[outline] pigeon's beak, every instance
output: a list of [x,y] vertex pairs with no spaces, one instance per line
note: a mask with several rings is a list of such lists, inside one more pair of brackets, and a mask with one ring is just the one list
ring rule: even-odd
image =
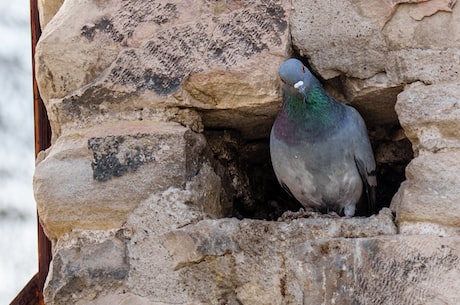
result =
[[306,96],[306,89],[305,85],[303,81],[300,81],[295,84],[294,83],[294,88],[298,90],[300,94],[301,93],[305,98]]

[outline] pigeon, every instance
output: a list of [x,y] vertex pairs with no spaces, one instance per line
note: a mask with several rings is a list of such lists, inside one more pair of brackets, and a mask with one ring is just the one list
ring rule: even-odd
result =
[[377,183],[375,169],[375,160],[365,124],[357,110],[337,101],[326,92],[319,81],[301,61],[292,57],[281,64],[279,71],[279,76],[283,93],[283,103],[271,130],[270,137],[270,153],[272,164],[277,180],[286,191],[307,209],[327,213],[335,213],[349,217],[354,217],[357,203],[362,199],[366,200],[370,211],[375,211],[375,194]]

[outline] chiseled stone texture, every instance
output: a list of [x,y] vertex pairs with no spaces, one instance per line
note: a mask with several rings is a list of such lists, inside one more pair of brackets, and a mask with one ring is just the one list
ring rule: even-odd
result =
[[[54,248],[55,261],[46,292],[50,304],[134,304],[145,305],[180,304],[184,305],[201,304],[371,304],[458,304],[460,297],[457,292],[460,256],[460,238],[456,237],[394,235],[396,231],[391,212],[386,208],[377,216],[366,218],[338,218],[296,219],[289,222],[227,219],[204,219],[202,215],[181,200],[183,190],[171,188],[142,202],[130,216],[121,230],[101,231],[74,231],[63,236]],[[90,255],[99,255],[101,259],[86,259]],[[104,261],[106,256],[113,256],[112,262]],[[106,249],[111,243],[117,246]],[[126,253],[123,261],[121,253]]]
[[[395,81],[405,79],[404,72],[414,72],[418,70],[411,66],[396,66],[388,57],[403,60],[419,61],[419,65],[426,64],[433,60],[432,55],[439,54],[432,67],[438,64],[437,60],[442,60],[446,63],[446,55],[458,54],[460,31],[460,7],[450,0],[450,10],[439,7],[432,12],[432,16],[425,18],[413,18],[427,12],[424,7],[427,0],[404,0],[398,1],[362,0],[329,0],[326,6],[322,1],[300,0],[293,0],[293,13],[291,19],[291,29],[293,45],[305,56],[309,59],[312,66],[320,75],[327,79],[343,74],[355,78],[366,79],[384,71]],[[429,71],[425,70],[419,74],[436,81],[449,72],[438,66],[436,70]],[[451,70],[458,69],[460,65],[457,61],[450,61]],[[428,2],[440,2],[436,0],[428,0]]]
[[415,152],[423,151],[436,152],[448,149],[460,149],[460,84],[458,82],[439,83],[431,85],[425,85],[419,82],[407,86],[403,92],[398,95],[398,100],[395,108],[399,118],[408,138],[413,144],[413,148]]
[[368,125],[392,123],[397,123],[397,118],[392,109],[396,101],[396,95],[401,92],[405,84],[418,81],[428,84],[444,81],[457,81],[460,73],[460,7],[455,1],[433,0],[404,0],[392,1],[370,0],[332,0],[327,2],[306,0],[292,0],[293,12],[290,19],[290,23],[293,47],[306,57],[315,72],[325,79],[330,79],[341,76],[346,100],[358,109],[364,116]]
[[407,180],[403,182],[398,192],[393,199],[392,204],[392,208],[396,213],[398,226],[401,233],[410,234],[430,234],[442,236],[452,235],[456,236],[460,236],[460,205],[458,204],[460,200],[460,151],[456,150],[454,151],[431,153],[424,153],[415,158],[406,168],[406,174]]
[[[381,226],[377,229],[370,229],[360,237],[350,238],[343,237],[345,228],[364,219],[353,219],[351,224],[346,224],[348,220],[323,220],[299,219],[289,223],[228,220],[206,221],[166,234],[164,242],[175,260],[175,268],[182,278],[181,288],[192,291],[190,297],[206,304],[314,304],[418,304],[438,304],[441,300],[446,304],[456,304],[460,299],[455,288],[458,284],[460,245],[460,238],[442,238],[431,236],[372,235],[377,234],[394,233],[394,226],[384,222],[388,215],[380,216]],[[330,226],[344,228],[342,233],[327,232]],[[368,224],[377,219],[365,220]]]
[[418,82],[407,86],[399,96],[396,105],[396,111],[407,136],[412,143],[413,150],[418,155],[406,168],[406,180],[393,198],[391,206],[397,216],[397,221],[400,233],[407,234],[430,234],[442,236],[460,236],[460,207],[458,203],[460,199],[459,185],[460,177],[460,122],[460,85],[456,82],[444,82],[428,85]]
[[273,119],[279,107],[279,100],[277,69],[290,50],[288,23],[290,4],[287,0],[233,2],[200,0],[196,1],[93,1],[65,1],[61,8],[45,28],[36,50],[37,79],[41,95],[48,110],[55,139],[66,130],[110,120],[153,119],[171,120],[166,113],[169,108],[193,108],[202,112],[206,127],[236,128],[249,137],[260,137],[268,134]]
[[116,289],[122,286],[128,274],[130,267],[126,255],[126,245],[124,241],[117,236],[117,230],[99,231],[82,231],[76,230],[76,231],[65,234],[53,245],[53,259],[44,292],[45,300],[49,300],[49,304],[75,304],[89,295],[93,297],[110,289]]
[[[163,123],[142,121],[113,124],[86,130],[60,137],[37,165],[34,178],[34,191],[40,216],[47,235],[53,239],[72,229],[97,229],[118,228],[126,221],[126,217],[139,202],[156,192],[160,192],[171,187],[184,188],[188,187],[187,181],[197,176],[201,169],[210,167],[203,164],[205,160],[203,153],[206,143],[204,137],[176,123]],[[220,209],[220,178],[208,169],[208,173],[195,192],[199,194],[212,187],[207,193],[213,200],[204,209],[219,216],[223,213]]]
[[[189,1],[98,0],[65,1],[54,16],[60,1],[41,1],[39,6],[44,30],[36,51],[37,82],[53,128],[53,147],[40,156],[34,179],[34,189],[41,221],[53,244],[53,260],[45,291],[46,304],[137,304],[141,305],[260,304],[460,304],[458,291],[460,268],[459,182],[458,109],[460,61],[460,7],[451,0],[342,0],[318,1],[309,0]],[[244,140],[265,139],[281,102],[277,74],[279,64],[290,55],[291,41],[293,48],[306,58],[313,69],[344,100],[359,109],[369,125],[401,123],[418,156],[407,168],[407,180],[392,201],[392,214],[388,208],[369,218],[344,218],[294,219],[289,222],[224,218],[232,207],[228,196],[239,191],[242,199],[248,196],[248,179],[238,181],[240,168],[224,148],[216,130],[231,129]],[[407,147],[403,137],[396,135],[376,155],[381,164],[403,160],[394,149]],[[217,155],[226,153],[229,175],[217,176],[216,160],[210,160],[210,148]],[[201,132],[208,128],[209,146]]]

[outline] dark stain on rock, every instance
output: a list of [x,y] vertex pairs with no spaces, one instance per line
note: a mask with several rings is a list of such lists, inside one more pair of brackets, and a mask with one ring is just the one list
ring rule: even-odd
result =
[[124,35],[117,31],[114,26],[112,20],[105,18],[103,18],[93,25],[84,25],[81,29],[81,35],[88,39],[89,41],[93,41],[95,36],[98,32],[104,34],[112,40],[119,43],[123,41]]
[[120,11],[121,23],[127,37],[132,37],[135,30],[141,23],[154,23],[158,25],[163,25],[172,21],[178,18],[178,12],[176,4],[172,3],[153,3],[153,1],[137,0],[126,0],[122,2],[122,8]]
[[268,16],[270,16],[271,21],[275,24],[280,32],[284,32],[287,28],[288,24],[286,20],[286,16],[285,11],[282,6],[278,5],[267,5],[261,10],[264,10]]
[[147,69],[144,73],[143,77],[143,81],[139,89],[146,89],[155,91],[158,95],[166,95],[175,92],[179,87],[185,77],[186,76],[180,77],[172,77],[167,75],[155,73],[150,69]]
[[135,171],[144,164],[155,161],[155,154],[156,148],[152,146],[141,145],[139,140],[148,135],[145,134],[137,134],[139,135],[119,136],[93,137],[88,140],[88,149],[92,151],[93,155],[93,160],[91,164],[93,172],[93,179],[101,182],[110,180],[113,177],[119,177],[130,171]]
[[173,2],[161,3],[139,0],[121,1],[121,9],[118,16],[114,16],[115,23],[107,17],[103,18],[94,25],[84,25],[81,31],[83,36],[90,41],[97,39],[98,33],[103,33],[116,42],[122,42],[133,35],[136,28],[142,23],[156,24],[160,26],[154,36],[138,48],[123,49],[114,64],[110,69],[104,81],[108,86],[119,85],[140,92],[144,90],[150,90],[159,95],[168,95],[178,90],[180,86],[189,75],[202,71],[204,66],[222,65],[228,68],[265,51],[270,51],[270,45],[280,46],[282,42],[280,32],[285,32],[287,28],[286,14],[279,1],[258,1],[251,5],[247,4],[225,14],[220,14],[211,19],[206,18],[196,23],[171,24],[182,14]]

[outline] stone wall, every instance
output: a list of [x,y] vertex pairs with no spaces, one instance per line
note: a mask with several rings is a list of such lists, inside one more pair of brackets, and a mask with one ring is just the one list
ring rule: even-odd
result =
[[[384,304],[459,304],[460,246],[460,86],[460,9],[455,0],[333,0],[325,1],[303,0],[236,1],[40,0],[40,14],[43,33],[36,50],[36,76],[53,130],[52,147],[38,157],[33,187],[42,224],[53,245],[53,259],[45,288],[46,304]],[[367,123],[378,166],[380,212],[375,216],[346,219],[327,218],[277,219],[285,211],[299,208],[279,188],[271,170],[268,154],[268,134],[281,102],[277,74],[279,64],[292,55],[303,59],[336,98],[359,109]]]

